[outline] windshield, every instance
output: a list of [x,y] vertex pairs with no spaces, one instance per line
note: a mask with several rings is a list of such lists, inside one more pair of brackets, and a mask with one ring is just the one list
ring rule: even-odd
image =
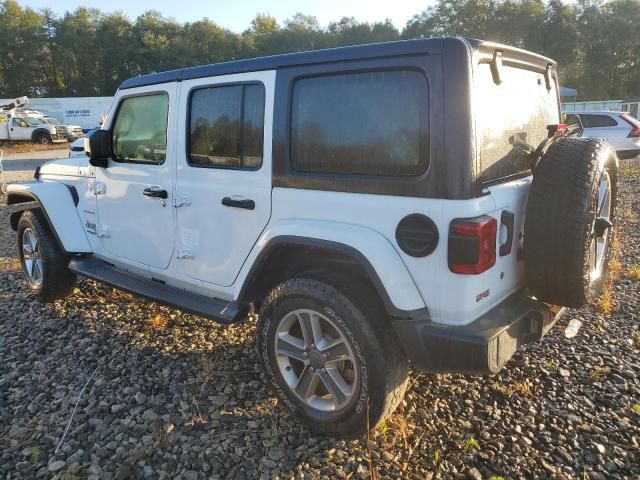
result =
[[28,116],[24,118],[28,123],[32,125],[36,125],[44,123],[43,120],[43,119],[35,117],[29,116]]
[[56,119],[52,117],[45,117],[44,119],[46,123],[48,123],[54,125],[59,125],[62,123]]

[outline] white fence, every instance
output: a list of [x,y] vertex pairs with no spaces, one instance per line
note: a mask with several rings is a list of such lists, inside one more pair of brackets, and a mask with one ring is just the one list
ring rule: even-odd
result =
[[621,111],[623,100],[605,100],[601,101],[570,102],[562,102],[562,110],[565,112],[597,111]]

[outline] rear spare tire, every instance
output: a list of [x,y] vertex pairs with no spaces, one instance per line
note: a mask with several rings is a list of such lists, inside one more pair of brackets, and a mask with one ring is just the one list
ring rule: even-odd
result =
[[593,300],[600,292],[607,276],[614,232],[613,228],[617,186],[617,159],[614,148],[605,140],[592,138],[564,138],[552,145],[543,156],[534,172],[526,211],[524,245],[526,281],[529,292],[540,300],[553,304],[577,308]]

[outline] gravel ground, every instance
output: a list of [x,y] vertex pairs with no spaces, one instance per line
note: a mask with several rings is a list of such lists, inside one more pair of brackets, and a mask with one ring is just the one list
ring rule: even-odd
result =
[[[480,378],[412,373],[412,384],[399,411],[366,439],[347,442],[314,436],[283,408],[265,385],[253,347],[254,324],[222,327],[209,321],[138,299],[87,280],[80,282],[72,297],[49,306],[40,305],[30,293],[16,261],[14,234],[8,225],[7,206],[0,209],[0,478],[120,479],[133,478],[307,478],[503,478],[640,478],[640,279],[632,279],[632,267],[640,265],[640,162],[628,164],[620,186],[619,223],[621,278],[614,283],[610,305],[569,311],[545,340],[521,350],[498,376]],[[584,323],[577,336],[568,338],[562,333],[572,318]],[[613,310],[608,316],[599,312],[608,307]]]

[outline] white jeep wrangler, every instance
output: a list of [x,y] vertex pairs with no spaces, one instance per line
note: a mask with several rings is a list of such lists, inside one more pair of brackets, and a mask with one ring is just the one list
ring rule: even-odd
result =
[[613,231],[617,167],[615,152],[603,139],[572,138],[560,119],[556,64],[548,58],[499,44],[456,38],[437,38],[359,46],[230,62],[142,76],[122,83],[107,122],[90,140],[91,157],[52,161],[37,169],[33,183],[9,185],[8,204],[24,203],[24,210],[11,214],[23,267],[33,291],[45,302],[71,294],[77,273],[222,323],[242,321],[253,311],[259,317],[256,338],[258,353],[268,379],[283,402],[319,432],[352,437],[377,424],[403,399],[409,365],[430,372],[493,373],[499,371],[521,345],[540,339],[552,326],[563,306],[577,307],[593,299],[607,274]]

